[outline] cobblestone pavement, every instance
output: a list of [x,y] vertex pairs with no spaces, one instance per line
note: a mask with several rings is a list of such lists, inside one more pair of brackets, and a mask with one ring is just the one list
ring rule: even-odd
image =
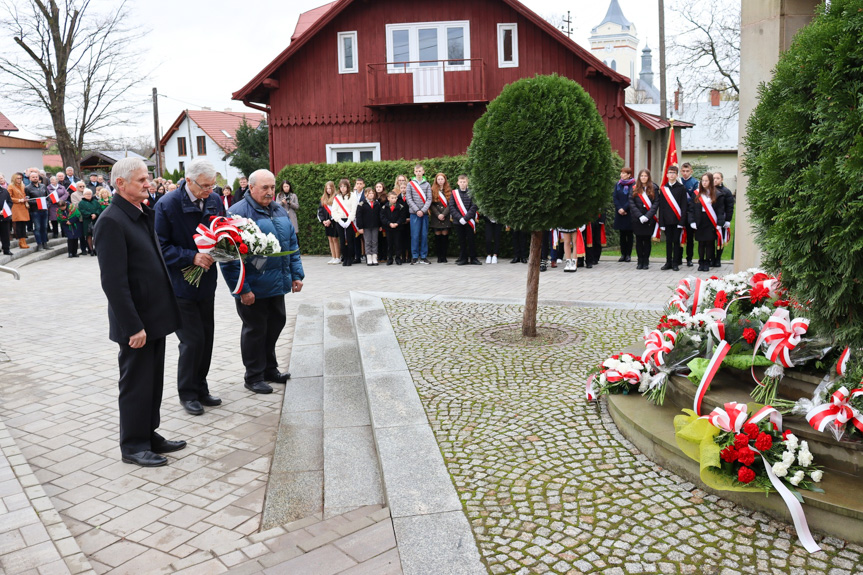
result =
[[[168,336],[166,376],[161,428],[170,439],[189,439],[189,448],[170,455],[168,467],[147,470],[120,463],[117,442],[117,348],[107,338],[107,319],[96,259],[57,257],[23,267],[21,281],[0,277],[0,342],[12,361],[0,363],[0,417],[53,505],[97,572],[175,571],[206,565],[217,571],[228,566],[214,555],[213,549],[230,553],[251,541],[258,532],[284,387],[269,396],[254,396],[241,387],[243,370],[238,350],[240,325],[232,299],[221,281],[216,300],[216,337],[210,381],[211,390],[223,398],[224,404],[198,417],[188,416],[177,403],[175,377],[177,356],[176,337]],[[297,305],[307,302],[320,303],[330,297],[343,297],[352,289],[507,298],[523,298],[527,267],[509,264],[457,267],[453,265],[356,267],[327,266],[323,257],[305,257],[307,279],[302,293],[287,297],[288,321],[276,353],[287,367]],[[658,305],[666,300],[680,275],[657,270],[635,271],[634,265],[605,261],[596,268],[565,275],[560,268],[541,274],[541,299],[626,302]]]
[[631,343],[656,313],[602,308],[540,307],[539,322],[573,327],[579,338],[574,344],[530,349],[490,344],[475,334],[497,324],[521,323],[520,305],[445,303],[389,299],[384,302],[447,464],[491,573],[698,573],[731,575],[738,573],[847,574],[863,572],[863,548],[830,537],[821,541],[824,551],[810,556],[798,543],[792,527],[710,495],[647,460],[617,430],[606,411],[584,401],[584,384],[588,367]]

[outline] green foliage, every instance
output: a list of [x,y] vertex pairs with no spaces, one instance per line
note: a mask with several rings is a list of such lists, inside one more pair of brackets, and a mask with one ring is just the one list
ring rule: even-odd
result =
[[231,158],[230,163],[246,176],[259,169],[269,169],[269,136],[266,120],[262,121],[257,127],[253,127],[244,120],[237,130],[235,136],[236,148],[223,159]]
[[[466,172],[466,158],[462,156],[407,161],[403,160],[354,163],[326,164],[297,164],[284,167],[277,175],[277,184],[287,180],[292,183],[300,205],[297,215],[298,219],[298,236],[303,254],[329,254],[328,242],[324,234],[324,228],[317,219],[317,212],[326,182],[331,180],[337,184],[342,177],[350,179],[352,189],[354,181],[357,177],[363,177],[367,187],[373,187],[378,181],[383,182],[387,191],[392,190],[397,176],[402,174],[409,178],[413,178],[413,168],[418,162],[424,166],[427,179],[431,180],[439,172],[445,173],[450,182],[454,183],[458,175]],[[450,254],[457,254],[457,240],[454,236],[449,242]],[[484,241],[480,231],[482,227],[481,222],[477,227],[478,234],[477,245],[480,251]],[[500,244],[509,248],[505,235]],[[430,242],[432,250],[434,243]]]
[[51,175],[55,175],[59,172],[64,172],[65,168],[58,166],[43,166],[43,169],[49,177],[49,179]]
[[760,102],[749,121],[746,143],[748,150],[744,165],[749,179],[747,197],[764,264],[772,272],[781,272],[782,281],[799,302],[813,301],[810,317],[818,331],[835,334],[841,345],[863,346],[863,158],[863,18],[863,0],[832,0],[828,7],[822,3],[813,22],[798,32],[790,49],[780,57],[772,82],[760,88]]
[[174,183],[178,182],[184,178],[184,171],[176,169],[172,172],[165,169],[162,174],[162,178],[170,180]]
[[593,100],[576,82],[556,75],[521,79],[506,86],[475,124],[473,139],[468,149],[468,164],[477,205],[497,221],[518,224],[521,229],[541,230],[579,227],[593,218],[609,201],[617,175],[612,160],[612,153],[605,126]]
[[231,187],[232,193],[236,191],[240,186],[239,182],[239,178],[235,178]]

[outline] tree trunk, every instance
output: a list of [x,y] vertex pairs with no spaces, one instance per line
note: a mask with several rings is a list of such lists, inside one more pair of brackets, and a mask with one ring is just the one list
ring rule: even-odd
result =
[[523,337],[536,337],[537,333],[536,329],[537,321],[538,293],[542,241],[543,231],[532,231],[531,236],[530,249],[528,263],[528,273],[525,304],[523,316],[522,333]]

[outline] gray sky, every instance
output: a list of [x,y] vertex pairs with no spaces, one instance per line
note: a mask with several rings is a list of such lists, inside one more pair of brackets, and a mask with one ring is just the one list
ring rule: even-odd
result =
[[[117,136],[153,135],[151,91],[154,86],[164,96],[159,99],[159,111],[162,134],[183,110],[209,107],[215,110],[230,108],[237,111],[246,109],[240,102],[231,101],[231,93],[239,89],[287,47],[300,13],[324,4],[326,0],[292,0],[277,3],[270,0],[129,0],[136,18],[152,30],[141,43],[142,70],[153,70],[148,80],[142,81],[138,93],[141,103],[138,125],[117,129]],[[573,39],[586,47],[589,31],[603,19],[610,0],[577,1],[549,0],[521,0],[525,5],[543,17],[565,15],[568,9],[572,14]],[[642,48],[646,39],[653,49],[657,48],[658,29],[657,2],[641,0],[618,0],[625,16],[635,24]],[[0,101],[0,109],[20,128],[36,133],[40,121],[45,123],[48,118],[24,117]],[[117,4],[111,0],[93,0],[93,7],[104,9]]]

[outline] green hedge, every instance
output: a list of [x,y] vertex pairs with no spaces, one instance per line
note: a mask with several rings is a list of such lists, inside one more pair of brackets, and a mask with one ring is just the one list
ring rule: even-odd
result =
[[[388,191],[392,189],[397,175],[402,174],[409,178],[413,178],[413,168],[418,162],[424,166],[427,180],[431,180],[439,171],[445,173],[453,186],[458,175],[466,172],[467,156],[456,156],[418,160],[403,160],[336,164],[297,164],[284,167],[277,175],[277,188],[285,180],[290,181],[299,200],[298,221],[298,236],[303,254],[329,255],[328,243],[324,233],[324,228],[317,219],[317,212],[325,183],[330,180],[337,182],[342,178],[349,178],[352,186],[356,177],[362,177],[369,188],[380,180]],[[608,245],[617,245],[617,235],[612,229],[613,214],[612,189],[609,189],[606,214],[611,217],[607,226]],[[504,232],[501,236],[501,257],[512,257],[511,234]],[[477,226],[477,254],[485,254],[484,223],[481,218]],[[454,256],[458,255],[458,241],[454,236],[449,243],[449,255]],[[434,242],[430,240],[430,256],[434,256]]]

